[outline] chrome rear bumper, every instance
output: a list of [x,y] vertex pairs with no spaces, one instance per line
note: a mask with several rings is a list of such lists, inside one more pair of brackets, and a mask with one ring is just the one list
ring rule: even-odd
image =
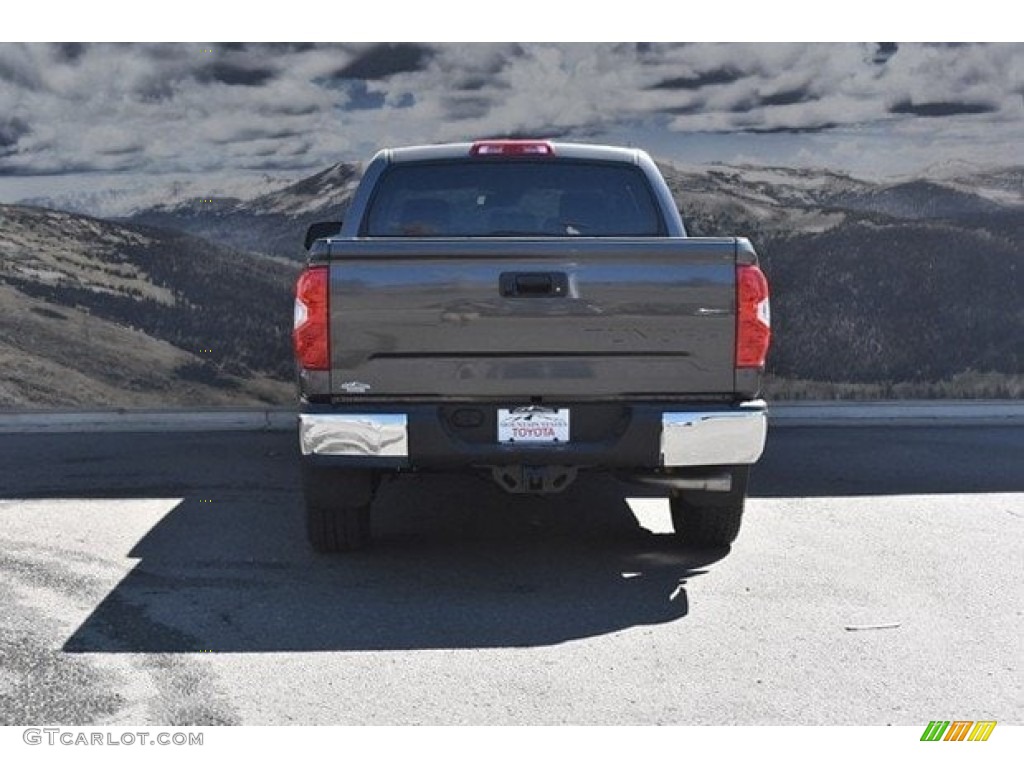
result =
[[299,417],[299,441],[303,455],[403,458],[408,458],[408,439],[407,418],[406,414],[313,414],[301,413]]
[[693,466],[751,464],[757,461],[763,452],[767,431],[766,404],[762,399],[743,403],[740,407],[726,411],[667,412],[662,415],[661,452],[661,466]]
[[[658,440],[660,419],[660,466],[677,467],[753,464],[763,452],[767,429],[765,402],[757,399],[726,410],[665,411],[651,406],[637,407],[634,412],[634,425],[645,438],[630,440],[634,453],[626,453],[615,448],[594,450],[594,446],[582,443],[557,446],[542,445],[516,449],[531,454],[538,464],[642,466],[653,459],[654,441]],[[402,464],[412,458],[415,464],[428,463],[439,455],[481,465],[501,465],[507,463],[531,463],[505,446],[462,443],[450,438],[444,430],[436,427],[424,432],[425,426],[437,423],[435,406],[419,406],[424,412],[411,408],[408,413],[300,413],[299,418],[299,443],[304,456],[338,457],[344,460],[381,459]],[[409,440],[409,412],[418,415],[418,456],[410,457]]]

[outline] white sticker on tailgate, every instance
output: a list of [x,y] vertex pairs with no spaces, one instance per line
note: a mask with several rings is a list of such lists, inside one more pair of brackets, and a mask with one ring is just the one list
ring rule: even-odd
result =
[[568,443],[570,434],[570,409],[557,409],[538,406],[528,406],[511,409],[498,409],[498,443]]

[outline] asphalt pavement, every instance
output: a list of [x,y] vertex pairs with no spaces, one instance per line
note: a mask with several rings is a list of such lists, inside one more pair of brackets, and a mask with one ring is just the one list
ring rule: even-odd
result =
[[1023,723],[1024,426],[899,426],[773,427],[763,462],[755,467],[743,530],[731,550],[702,551],[678,547],[669,533],[666,501],[605,476],[584,476],[563,495],[543,498],[508,497],[485,479],[457,475],[403,477],[384,486],[374,510],[375,547],[351,556],[315,556],[305,544],[293,431],[0,434],[0,724],[738,724],[921,725],[938,718]]

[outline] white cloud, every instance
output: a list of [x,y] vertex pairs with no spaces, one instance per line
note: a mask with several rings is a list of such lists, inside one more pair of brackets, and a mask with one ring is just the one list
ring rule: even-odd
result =
[[[199,44],[87,45],[79,50],[39,44],[0,44],[0,176],[115,171],[138,174],[177,173],[223,175],[268,168],[299,174],[344,159],[363,158],[378,146],[519,133],[543,133],[580,138],[655,137],[658,147],[734,146],[738,152],[770,162],[816,158],[824,164],[861,170],[881,169],[894,157],[923,163],[958,156],[984,162],[1010,159],[1018,152],[1024,84],[1024,44],[998,44],[955,47],[900,44],[894,53],[871,44],[620,44],[457,44],[376,49],[368,45],[222,47]],[[344,78],[347,71],[374,77],[364,82]],[[793,141],[770,141],[766,135],[791,137]]]

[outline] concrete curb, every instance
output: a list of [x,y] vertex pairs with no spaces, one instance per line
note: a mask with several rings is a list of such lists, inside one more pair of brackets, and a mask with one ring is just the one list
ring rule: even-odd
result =
[[[244,431],[287,431],[296,428],[296,411],[290,408],[252,409],[184,409],[142,410],[114,409],[83,411],[0,411],[0,434],[102,432]],[[1011,426],[1024,425],[1024,401],[925,401],[831,402],[792,402],[769,405],[769,422],[773,428],[809,426],[971,426],[988,425]]]
[[163,432],[186,431],[282,431],[293,429],[296,423],[296,411],[289,409],[219,409],[197,410],[188,409],[142,410],[117,409],[86,411],[36,411],[0,412],[0,434],[99,432]]
[[801,426],[873,426],[889,424],[920,426],[1024,425],[1024,401],[1002,400],[949,400],[945,401],[901,401],[845,402],[826,401],[808,402],[786,402],[769,405],[769,423],[778,427]]

